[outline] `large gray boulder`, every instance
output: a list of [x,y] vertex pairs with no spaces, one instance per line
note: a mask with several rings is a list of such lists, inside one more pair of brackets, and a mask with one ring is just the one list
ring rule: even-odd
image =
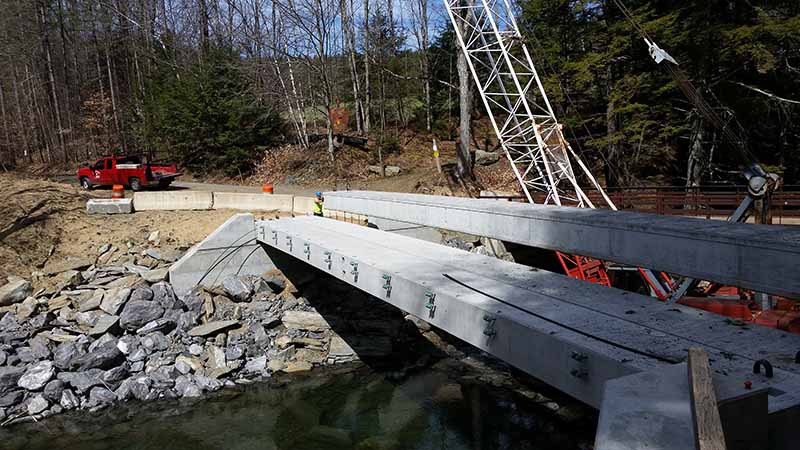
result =
[[40,394],[35,396],[28,402],[27,406],[27,410],[28,414],[32,416],[43,412],[48,408],[49,403],[44,397]]
[[120,316],[120,326],[125,329],[134,332],[150,322],[162,317],[164,313],[164,309],[157,303],[152,301],[137,301],[131,300],[125,306]]
[[65,387],[65,383],[63,381],[55,379],[48,382],[45,386],[43,392],[45,398],[54,403],[58,403],[60,400]]
[[151,286],[151,289],[154,295],[153,300],[163,307],[166,310],[175,309],[179,309],[181,305],[176,296],[170,284],[162,281]]
[[105,293],[100,306],[100,309],[111,315],[117,315],[122,307],[128,300],[131,293],[131,288],[116,288],[110,290]]
[[52,379],[55,374],[55,367],[51,361],[43,361],[29,366],[23,375],[19,379],[17,383],[18,386],[29,391],[37,391],[42,389]]
[[[101,378],[104,372],[99,369],[92,369],[84,372],[62,372],[57,375],[58,379],[68,384],[79,393],[85,392],[95,386],[101,386],[103,382]],[[63,407],[67,407],[62,404]]]
[[109,369],[117,366],[125,361],[125,356],[116,348],[116,343],[112,343],[98,348],[84,355],[74,358],[70,364],[71,367],[83,371],[91,369]]
[[80,401],[76,395],[69,389],[65,389],[62,394],[59,404],[63,409],[68,410],[74,409],[80,406]]
[[136,301],[148,301],[153,300],[154,294],[152,290],[148,287],[139,287],[134,289],[130,296],[129,301],[133,302]]
[[105,387],[100,386],[96,386],[91,389],[89,396],[89,405],[93,406],[100,405],[104,405],[112,403],[116,400],[116,395],[111,391]]
[[499,162],[499,154],[496,152],[489,152],[478,149],[475,153],[475,164],[484,166],[493,164]]
[[251,284],[247,283],[237,276],[231,275],[222,280],[222,287],[226,294],[235,301],[239,302],[243,302],[247,301],[253,293],[253,287]]
[[54,365],[58,368],[64,370],[68,369],[72,360],[80,354],[77,346],[71,342],[63,342],[57,346],[54,352]]
[[22,376],[25,372],[25,368],[11,366],[13,367],[0,367],[0,393],[3,393],[9,390],[17,387],[17,382]]
[[9,277],[8,282],[0,288],[0,306],[7,306],[21,302],[27,298],[32,292],[32,286],[30,282],[24,279],[16,277]]

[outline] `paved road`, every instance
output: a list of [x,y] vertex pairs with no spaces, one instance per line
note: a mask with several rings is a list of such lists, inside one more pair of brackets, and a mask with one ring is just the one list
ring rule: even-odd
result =
[[[170,189],[186,189],[200,191],[235,192],[239,192],[250,193],[248,192],[258,193],[262,192],[261,186],[249,186],[207,183],[179,181],[175,181],[170,187]],[[302,186],[277,184],[274,187],[274,194],[286,194],[306,196],[314,196],[315,189]],[[321,188],[317,190],[325,190],[325,188]]]
[[[224,184],[219,184],[198,182],[176,181],[169,186],[169,190],[182,190],[186,189],[200,191],[235,192],[242,192],[246,193],[253,192],[262,192],[261,186],[248,186]],[[319,190],[323,191],[329,189],[326,185],[316,189],[303,186],[280,184],[274,185],[274,194],[287,194],[305,196],[313,196],[315,191]],[[61,175],[50,177],[50,180],[74,185],[78,185],[78,182],[74,175]],[[110,187],[97,188],[100,189],[110,189]]]

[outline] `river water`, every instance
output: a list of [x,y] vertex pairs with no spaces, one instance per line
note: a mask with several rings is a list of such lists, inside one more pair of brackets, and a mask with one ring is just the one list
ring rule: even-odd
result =
[[230,450],[403,449],[481,449],[582,449],[592,442],[592,429],[573,427],[550,416],[545,409],[521,397],[474,382],[464,383],[442,371],[428,370],[394,382],[384,374],[365,370],[337,374],[325,373],[307,377],[295,377],[285,382],[252,385],[240,390],[226,390],[211,398],[192,402],[163,401],[110,408],[93,414],[84,412],[58,416],[33,424],[27,424],[0,431],[0,448],[35,450],[212,450],[221,449]]

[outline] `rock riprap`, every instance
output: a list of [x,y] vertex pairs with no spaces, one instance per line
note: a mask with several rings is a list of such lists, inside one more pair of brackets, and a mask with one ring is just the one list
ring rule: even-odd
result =
[[[397,310],[333,279],[298,289],[277,272],[262,276],[227,277],[212,289],[197,287],[178,299],[168,281],[169,264],[180,256],[173,249],[151,248],[164,240],[157,237],[141,243],[102,244],[96,258],[76,258],[49,262],[44,271],[32,274],[31,280],[11,277],[0,289],[0,407],[5,425],[34,420],[76,409],[95,411],[121,401],[143,401],[200,397],[212,391],[269,378],[277,372],[292,373],[335,364],[352,363],[361,357],[386,358],[396,349],[410,346],[396,343],[416,332]],[[318,312],[311,304],[327,309]]]

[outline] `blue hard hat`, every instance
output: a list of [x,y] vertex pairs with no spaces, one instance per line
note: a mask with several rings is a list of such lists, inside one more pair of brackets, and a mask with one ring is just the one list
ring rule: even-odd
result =
[[321,192],[317,192],[316,191],[315,196],[319,197],[323,195],[322,194]]

